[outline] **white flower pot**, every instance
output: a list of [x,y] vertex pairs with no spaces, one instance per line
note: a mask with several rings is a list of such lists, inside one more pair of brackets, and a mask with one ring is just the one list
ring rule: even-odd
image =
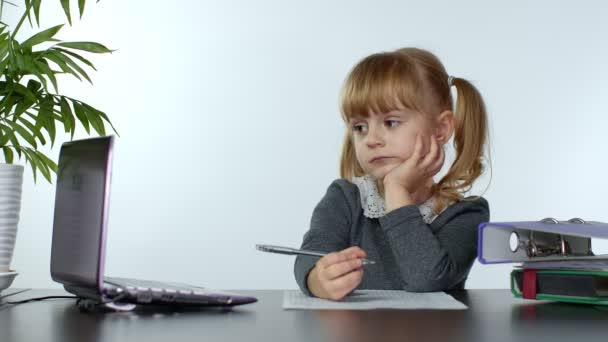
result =
[[20,165],[4,164],[0,163],[0,273],[4,273],[9,272],[15,245],[18,223],[20,215],[23,175],[24,167]]

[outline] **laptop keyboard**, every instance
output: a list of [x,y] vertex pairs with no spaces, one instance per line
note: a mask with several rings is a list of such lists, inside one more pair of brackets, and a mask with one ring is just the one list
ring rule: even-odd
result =
[[127,295],[138,303],[150,303],[154,302],[184,304],[207,305],[230,305],[233,301],[232,295],[227,293],[210,290],[200,287],[186,284],[137,279],[123,278],[105,277],[103,282],[111,286],[106,292],[112,297],[115,296]]
[[124,288],[128,290],[151,291],[179,292],[185,294],[197,294],[202,295],[207,294],[204,288],[185,284],[173,283],[139,279],[121,278],[107,277],[103,280],[108,284]]

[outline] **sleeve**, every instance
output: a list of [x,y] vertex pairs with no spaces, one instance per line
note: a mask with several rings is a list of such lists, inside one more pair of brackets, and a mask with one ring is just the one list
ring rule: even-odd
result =
[[[330,185],[325,195],[314,209],[311,220],[310,229],[305,233],[301,247],[303,249],[326,252],[333,252],[342,250],[348,248],[351,220],[351,210],[343,190],[339,184],[339,179]],[[307,286],[307,278],[309,273],[315,265],[319,258],[304,256],[297,256],[295,260],[294,271],[296,282],[303,293],[312,296]]]
[[[450,289],[466,279],[477,254],[477,228],[480,223],[489,220],[489,208],[486,200],[480,197],[473,201],[465,200],[452,205],[458,210],[453,211],[448,208],[453,213],[440,223],[444,223],[436,233],[424,222],[416,205],[409,205],[395,210],[380,218],[380,223],[397,264],[402,287],[408,291],[423,292],[438,291]],[[443,219],[440,215],[436,220]]]

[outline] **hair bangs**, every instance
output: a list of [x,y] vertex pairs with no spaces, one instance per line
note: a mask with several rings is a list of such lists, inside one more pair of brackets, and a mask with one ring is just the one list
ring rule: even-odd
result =
[[363,60],[352,70],[345,83],[343,90],[341,102],[341,111],[345,122],[355,117],[367,117],[371,113],[383,113],[406,108],[421,111],[423,107],[423,98],[421,93],[422,81],[416,66],[403,56],[393,53],[382,53],[373,55]]

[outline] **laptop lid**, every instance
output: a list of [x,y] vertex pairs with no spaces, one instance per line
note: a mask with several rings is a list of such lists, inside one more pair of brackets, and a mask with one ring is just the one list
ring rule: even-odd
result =
[[58,163],[51,254],[51,275],[52,279],[65,285],[91,289],[102,293],[105,258],[105,246],[107,226],[113,141],[113,136],[101,137],[62,143]]

